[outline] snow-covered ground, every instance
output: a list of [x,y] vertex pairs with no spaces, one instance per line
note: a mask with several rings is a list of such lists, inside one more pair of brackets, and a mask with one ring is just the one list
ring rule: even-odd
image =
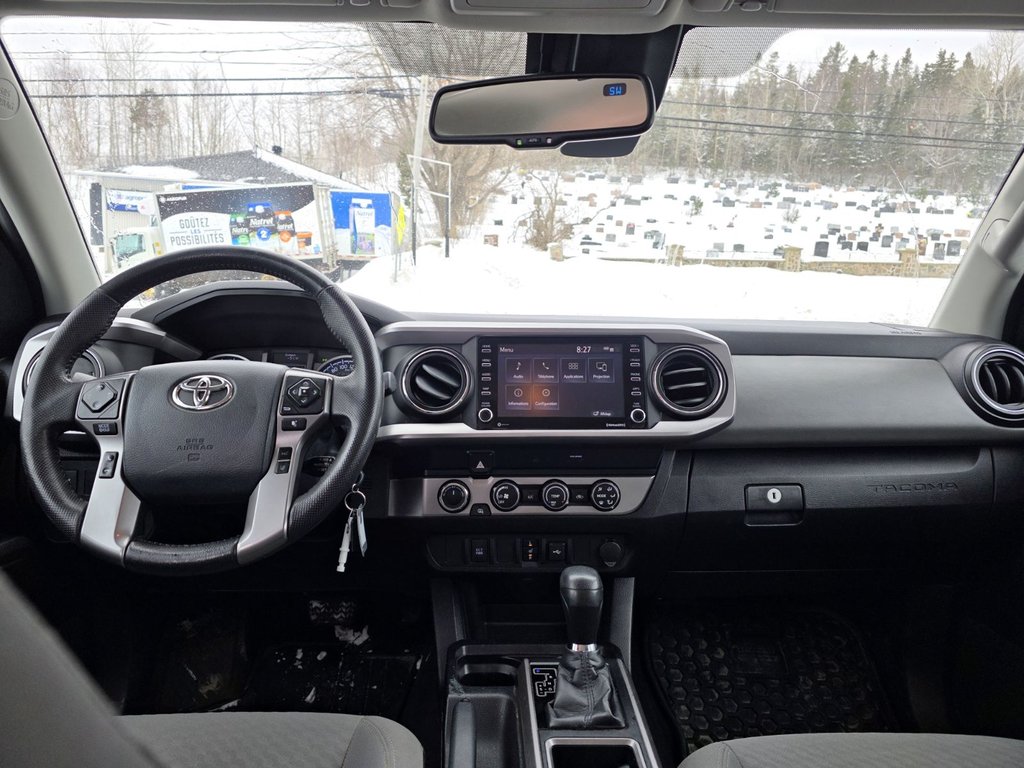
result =
[[[929,238],[924,262],[935,261],[931,231],[946,248],[955,240],[963,253],[979,222],[970,203],[947,195],[926,196],[923,200],[878,191],[816,187],[788,190],[781,181],[777,197],[742,180],[728,185],[715,180],[657,175],[634,179],[587,173],[558,181],[564,218],[578,223],[566,248],[567,260],[559,262],[523,245],[523,223],[545,185],[549,190],[554,178],[549,174],[543,179],[525,177],[512,183],[491,204],[484,220],[466,239],[454,242],[451,259],[444,259],[439,247],[421,247],[414,267],[406,254],[396,282],[392,261],[374,261],[344,284],[351,291],[409,311],[691,318],[782,319],[874,321],[927,326],[948,284],[948,279],[868,276],[806,271],[786,272],[766,267],[722,267],[712,263],[733,258],[771,258],[779,245],[801,247],[804,261],[814,260],[815,243],[828,241],[828,260],[838,266],[850,261],[898,262],[899,234],[913,248],[918,234]],[[657,248],[650,231],[662,233],[664,245],[683,244],[687,255],[707,259],[707,264],[666,266],[664,248]],[[842,249],[839,239],[865,243],[866,250]],[[704,210],[694,216],[690,197],[701,197]],[[584,237],[601,245],[586,252],[579,246]],[[889,211],[887,207],[919,208],[919,212]],[[956,265],[960,256],[939,259]],[[483,244],[486,237],[499,247]]]
[[409,264],[408,254],[395,282],[391,260],[376,259],[343,284],[346,290],[407,311],[495,314],[603,315],[620,317],[775,319],[874,321],[927,325],[949,281],[935,278],[862,277],[840,274],[812,272],[789,273],[765,267],[674,266],[580,258],[558,262],[543,253],[517,245],[487,246],[459,240],[446,260],[440,247],[420,247],[416,266]]
[[[576,223],[569,253],[579,255],[584,237],[597,245],[588,249],[607,258],[659,260],[665,253],[656,253],[654,233],[659,233],[666,245],[683,245],[688,256],[696,258],[770,258],[780,245],[802,248],[804,261],[814,259],[816,243],[827,240],[829,261],[898,261],[897,247],[915,244],[917,235],[936,233],[937,241],[929,240],[924,261],[932,261],[936,242],[944,252],[953,240],[962,251],[980,221],[969,216],[974,205],[951,195],[929,195],[921,199],[888,192],[811,185],[807,188],[787,189],[781,180],[773,197],[762,182],[713,180],[653,174],[641,178],[588,174],[562,178],[558,185],[562,216]],[[498,236],[500,243],[522,238],[515,225],[532,209],[534,197],[553,185],[553,175],[541,180],[526,177],[510,185],[508,193],[493,200],[479,233]],[[690,199],[699,197],[703,208],[695,216]],[[918,212],[890,210],[897,207],[918,208]],[[848,251],[841,247],[839,239],[851,241]],[[958,262],[958,255],[939,259]]]

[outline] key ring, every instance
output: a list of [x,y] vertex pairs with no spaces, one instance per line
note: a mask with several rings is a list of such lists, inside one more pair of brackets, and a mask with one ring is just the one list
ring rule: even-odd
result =
[[345,496],[344,505],[349,512],[354,512],[364,507],[366,503],[367,498],[364,492],[356,487]]

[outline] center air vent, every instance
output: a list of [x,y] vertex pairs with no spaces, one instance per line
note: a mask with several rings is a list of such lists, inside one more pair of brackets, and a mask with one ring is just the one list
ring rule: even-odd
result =
[[984,351],[968,364],[968,380],[969,386],[979,406],[989,414],[1002,419],[1019,421],[1024,419],[1024,357],[1020,352],[1007,348],[991,348]]
[[442,416],[453,412],[465,403],[470,391],[470,375],[468,366],[462,356],[452,350],[443,348],[431,348],[416,353],[406,363],[401,380],[401,393],[406,404],[420,414],[430,416]]
[[726,391],[726,382],[724,370],[718,360],[708,352],[698,347],[681,346],[672,349],[662,355],[655,363],[652,374],[652,389],[660,406],[679,417],[693,419],[709,415],[721,405]]

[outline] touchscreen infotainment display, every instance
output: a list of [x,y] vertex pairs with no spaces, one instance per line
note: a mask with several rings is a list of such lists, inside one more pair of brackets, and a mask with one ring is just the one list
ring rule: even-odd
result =
[[536,426],[543,421],[558,426],[620,427],[637,426],[636,417],[629,419],[630,412],[643,405],[642,345],[639,339],[610,339],[541,340],[533,339],[486,339],[481,341],[479,362],[481,403],[493,416],[491,425],[484,418],[485,425],[497,427]]

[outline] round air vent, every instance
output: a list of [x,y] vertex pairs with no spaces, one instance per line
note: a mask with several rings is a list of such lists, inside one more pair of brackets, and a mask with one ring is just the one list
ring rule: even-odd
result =
[[720,406],[724,398],[726,390],[725,372],[717,358],[700,347],[681,346],[671,349],[657,358],[652,373],[652,389],[660,406],[678,417],[689,419],[699,418],[710,414]]
[[469,368],[463,357],[450,349],[432,348],[417,352],[406,362],[401,379],[402,400],[413,410],[422,415],[434,417],[446,415],[456,410],[463,405],[469,396],[471,378]]
[[967,373],[968,386],[978,405],[987,413],[1001,419],[1017,421],[1024,420],[1024,355],[1014,349],[998,347],[985,350],[968,362]]

